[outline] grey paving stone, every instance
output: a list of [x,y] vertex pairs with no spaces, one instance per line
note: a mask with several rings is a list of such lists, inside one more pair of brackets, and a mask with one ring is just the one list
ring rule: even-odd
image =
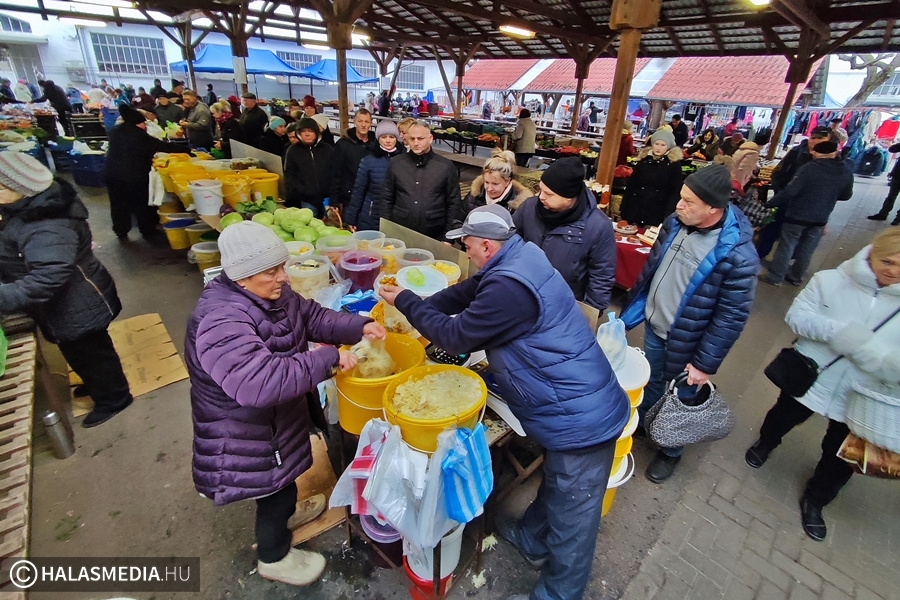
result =
[[772,563],[777,565],[784,570],[796,581],[800,583],[805,587],[815,592],[821,591],[822,581],[821,577],[779,551],[775,549],[771,556]]
[[741,556],[742,561],[749,567],[759,573],[762,577],[775,585],[780,589],[784,590],[788,589],[792,580],[787,573],[760,556],[749,550],[745,550]]
[[722,513],[714,508],[711,503],[716,497],[712,496],[709,503],[693,495],[684,495],[681,501],[683,504],[717,526],[722,521],[723,517]]
[[786,600],[787,594],[784,590],[780,589],[769,581],[764,581],[756,596],[756,600]]
[[727,600],[753,600],[754,596],[754,590],[743,583],[734,579],[732,579],[726,588],[723,597]]
[[853,581],[849,577],[804,548],[801,552],[800,564],[822,577],[826,581],[848,594],[853,594]]
[[696,496],[706,502],[717,486],[717,476],[705,473],[697,473],[685,489],[685,492]]
[[789,596],[789,600],[818,600],[818,595],[801,584],[796,582],[795,582],[792,588]]
[[666,572],[666,581],[668,581],[670,575],[674,576],[688,584],[692,583],[697,573],[697,569],[686,561],[681,557],[665,549],[666,555],[660,557],[660,563]]
[[670,576],[654,598],[654,600],[685,600],[691,589],[690,585],[677,577]]
[[701,518],[696,521],[688,534],[686,542],[705,555],[708,555],[712,551],[714,543],[719,533],[719,528],[704,518]]
[[793,560],[799,560],[802,544],[801,536],[806,537],[803,532],[792,529],[788,529],[783,527],[777,531],[773,547]]
[[657,548],[652,550],[650,554],[643,560],[640,568],[640,572],[645,574],[649,577],[661,588],[665,580],[666,573],[660,561],[659,555],[662,554],[661,549]]
[[701,574],[715,582],[719,587],[724,587],[728,580],[729,576],[729,572],[723,567],[705,555],[689,544],[687,544],[679,551],[679,556],[696,569]]
[[742,482],[732,475],[725,473],[715,485],[715,493],[730,502],[732,502],[739,491],[743,486]]
[[722,567],[731,574],[732,578],[737,580],[754,589],[758,588],[762,580],[760,574],[748,566],[738,558],[725,553],[720,552],[712,557],[714,562]]
[[[755,518],[774,529],[779,526],[780,520],[770,509],[744,496],[738,495],[734,501],[734,505],[739,509]],[[770,506],[775,503],[771,501]]]
[[856,594],[855,596],[856,600],[886,600],[886,597],[876,593],[873,591],[861,585],[857,582],[856,590]]
[[768,540],[753,531],[749,531],[745,541],[745,547],[753,551],[763,558],[768,558],[771,552],[774,539]]
[[625,593],[620,600],[653,600],[661,587],[646,573],[640,571],[627,588]]
[[752,517],[721,497],[714,495],[709,499],[709,505],[723,515],[738,523],[744,527],[749,527]]
[[840,590],[834,586],[828,583],[824,583],[822,591],[820,596],[821,600],[846,600],[848,597],[847,593]]
[[[715,540],[715,547],[728,553],[736,557],[739,556],[747,535],[747,530],[736,522],[726,518],[719,525],[719,533]],[[799,559],[799,548],[797,555]]]
[[723,597],[723,588],[718,585],[710,579],[706,577],[701,573],[697,577],[688,596],[688,600],[721,600]]
[[674,512],[669,518],[659,538],[659,543],[677,553],[691,531],[695,523],[698,519],[697,513],[683,504],[679,502]]
[[803,531],[798,517],[795,530],[801,542],[801,550],[805,550],[817,557],[826,562],[830,562],[834,554],[832,544],[832,540],[826,539],[826,542],[817,542],[809,538]]

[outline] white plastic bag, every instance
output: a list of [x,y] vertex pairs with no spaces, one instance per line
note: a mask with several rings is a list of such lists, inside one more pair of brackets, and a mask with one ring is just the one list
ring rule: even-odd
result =
[[341,310],[341,298],[348,293],[352,283],[349,279],[347,279],[316,291],[313,299],[322,306],[337,311]]
[[608,312],[609,321],[599,326],[596,337],[597,341],[608,360],[613,370],[618,371],[624,367],[626,361],[628,344],[627,343],[625,326],[623,321],[617,318],[615,312]]
[[[377,460],[383,446],[383,442],[391,428],[390,424],[380,419],[373,419],[366,423],[361,432],[357,449],[354,459],[361,456],[367,447],[374,444],[373,449]],[[329,508],[344,506],[354,506],[357,502],[357,487],[356,482],[358,477],[352,472],[352,463],[341,475],[332,492],[329,502]],[[373,512],[364,511],[363,514],[376,514]]]
[[438,445],[430,460],[428,471],[426,476],[425,489],[419,511],[418,525],[419,539],[406,538],[410,544],[422,550],[436,547],[445,535],[459,524],[449,517],[445,500],[443,476],[441,465],[444,460],[457,443],[456,427],[445,430],[438,435]]

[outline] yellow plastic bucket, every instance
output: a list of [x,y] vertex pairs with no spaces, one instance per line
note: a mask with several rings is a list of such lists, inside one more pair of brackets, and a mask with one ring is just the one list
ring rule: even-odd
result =
[[180,213],[184,211],[184,206],[179,200],[174,202],[166,202],[159,206],[157,213],[159,215],[160,223],[163,224],[167,221],[166,214]]
[[173,250],[183,250],[191,247],[190,240],[188,236],[186,228],[194,223],[194,220],[184,219],[179,220],[170,221],[163,225],[163,227],[170,245]]
[[231,177],[221,179],[222,183],[222,192],[224,202],[235,208],[239,202],[245,202],[249,201],[251,188],[249,179],[240,175],[232,175]]
[[649,363],[641,350],[628,346],[626,354],[626,360],[624,366],[615,372],[618,382],[628,395],[632,403],[637,402],[650,378],[650,367]]
[[217,242],[200,242],[191,245],[191,248],[188,254],[188,261],[197,264],[201,273],[209,268],[220,266],[220,253]]
[[614,454],[616,458],[624,456],[630,452],[633,445],[633,435],[638,425],[639,417],[636,411],[632,411],[631,416],[622,433],[617,441]]
[[[437,448],[437,436],[447,428],[454,425],[471,429],[478,423],[487,399],[487,388],[482,378],[468,369],[452,365],[429,365],[412,369],[400,374],[389,384],[384,393],[384,413],[387,421],[400,427],[402,440],[418,451],[431,453]],[[457,415],[441,419],[421,419],[398,414],[392,405],[392,400],[398,386],[410,380],[417,380],[427,375],[448,371],[453,371],[477,381],[481,391],[481,398],[467,410]]]
[[201,236],[205,233],[213,231],[212,227],[206,223],[196,223],[186,228],[189,239],[192,246],[203,242]]
[[616,495],[617,489],[630,480],[633,475],[635,467],[635,462],[632,454],[627,454],[619,464],[618,468],[611,469],[611,475],[608,482],[606,491],[604,495],[601,512],[601,517],[605,517],[610,510],[613,504]]
[[180,200],[185,206],[190,207],[193,203],[193,199],[190,184],[191,179],[189,179],[187,175],[179,174],[172,177],[175,189],[174,193],[178,196]]
[[258,193],[263,201],[269,196],[276,201],[279,199],[279,175],[272,173],[265,172],[259,175],[255,174],[250,174],[251,184],[251,191],[254,197]]
[[[401,372],[384,378],[362,378],[353,376],[353,372],[347,373],[339,372],[336,377],[336,385],[339,395],[338,399],[339,421],[342,428],[349,433],[359,435],[363,425],[370,419],[382,416],[384,392],[388,385],[404,371],[423,365],[426,359],[424,348],[410,337],[398,334],[388,333],[385,342],[385,348],[394,360]],[[349,351],[349,346],[342,349]]]
[[169,173],[167,168],[163,167],[157,167],[156,169],[162,181],[165,191],[171,193],[176,193],[174,183],[170,174]]
[[193,222],[196,222],[196,217],[195,213],[187,212],[174,212],[172,213],[164,213],[160,214],[160,219],[162,224],[165,225],[165,223],[172,221],[185,219],[189,219]]

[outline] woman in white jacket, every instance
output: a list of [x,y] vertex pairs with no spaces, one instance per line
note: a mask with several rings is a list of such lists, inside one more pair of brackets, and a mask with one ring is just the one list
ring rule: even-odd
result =
[[[826,535],[826,526],[821,511],[850,479],[854,469],[835,455],[849,432],[846,422],[848,392],[854,383],[867,387],[892,390],[895,397],[900,395],[900,315],[895,315],[900,306],[900,228],[885,229],[874,238],[873,243],[835,269],[818,272],[794,301],[786,316],[786,322],[799,337],[794,348],[823,367],[839,356],[845,357],[822,372],[805,395],[795,399],[782,391],[775,405],[768,413],[760,429],[760,437],[745,455],[746,462],[753,468],[761,467],[786,434],[815,412],[829,419],[827,431],[822,442],[822,455],[800,501],[803,530],[814,540],[823,541]],[[877,332],[872,331],[888,318]]]

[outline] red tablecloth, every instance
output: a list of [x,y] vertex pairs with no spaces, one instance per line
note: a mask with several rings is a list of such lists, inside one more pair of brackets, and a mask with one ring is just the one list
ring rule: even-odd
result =
[[644,244],[634,244],[623,241],[616,242],[617,258],[617,265],[615,279],[617,285],[627,290],[631,289],[635,284],[649,256],[647,251],[650,247]]

